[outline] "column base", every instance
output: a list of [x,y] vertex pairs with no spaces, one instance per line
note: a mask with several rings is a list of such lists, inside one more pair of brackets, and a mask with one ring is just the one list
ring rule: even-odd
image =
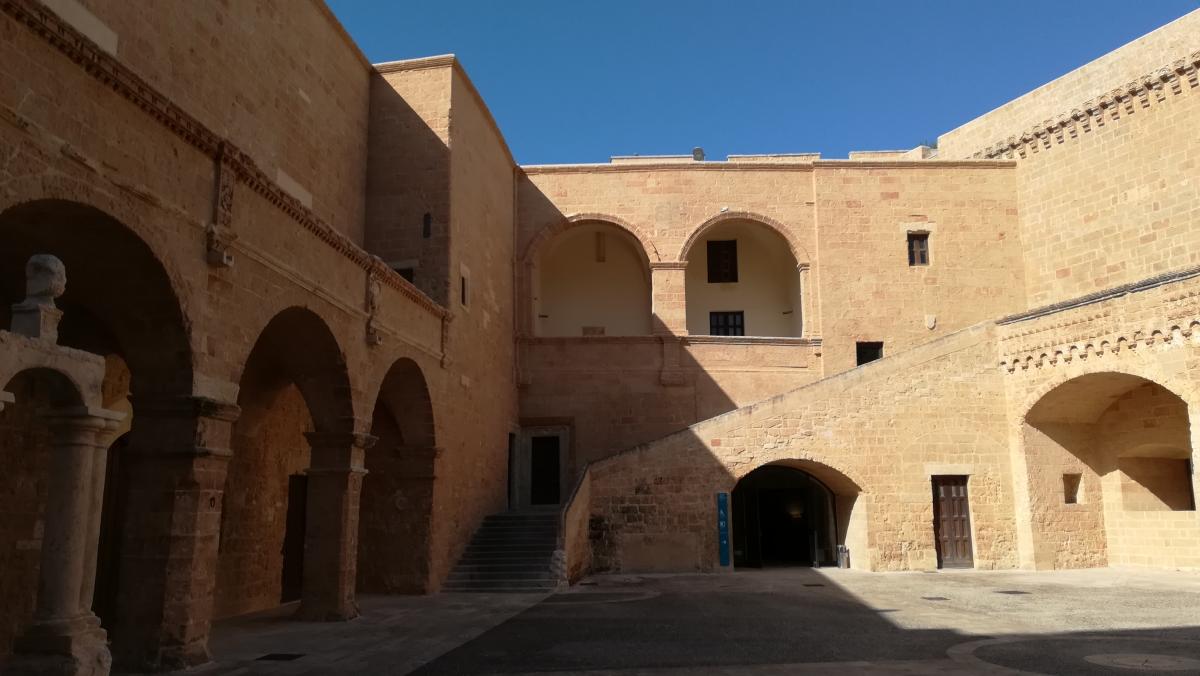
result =
[[112,660],[108,646],[106,632],[100,627],[98,618],[91,614],[67,620],[55,620],[36,623],[14,642],[14,654],[4,666],[4,674],[39,676],[106,676],[110,673]]

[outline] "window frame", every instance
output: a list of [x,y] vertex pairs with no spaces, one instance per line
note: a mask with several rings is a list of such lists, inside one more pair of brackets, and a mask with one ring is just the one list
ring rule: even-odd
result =
[[[742,310],[734,310],[730,311],[709,311],[709,335],[713,336],[736,337],[745,337],[745,312]],[[718,318],[731,319],[737,319],[732,322],[727,321],[723,323],[717,322]],[[728,332],[720,333],[716,332],[720,328]],[[737,331],[732,333],[728,331]]]
[[707,283],[712,284],[738,283],[739,279],[737,238],[725,240],[706,240],[707,268]]
[[906,245],[909,267],[927,267],[931,265],[930,231],[917,231],[915,230],[906,232]]

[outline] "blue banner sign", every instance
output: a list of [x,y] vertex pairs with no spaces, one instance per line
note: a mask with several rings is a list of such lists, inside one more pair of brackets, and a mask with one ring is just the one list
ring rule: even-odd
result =
[[727,567],[731,564],[730,557],[729,518],[729,494],[724,492],[719,492],[717,495],[717,518],[718,534],[719,562],[722,567]]

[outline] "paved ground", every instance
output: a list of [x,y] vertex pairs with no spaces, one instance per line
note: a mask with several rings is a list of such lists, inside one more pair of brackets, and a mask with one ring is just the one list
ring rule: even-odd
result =
[[[1200,574],[1103,570],[1044,573],[963,571],[959,572],[879,574],[835,570],[784,569],[726,575],[600,576],[567,592],[546,597],[450,595],[410,598],[367,598],[362,619],[338,625],[303,624],[287,620],[277,613],[220,624],[212,643],[216,664],[195,671],[214,674],[403,674],[414,670],[421,675],[523,673],[621,676],[707,674],[770,676],[786,674],[1148,674],[1200,674]],[[270,652],[304,656],[288,661],[257,660]]]

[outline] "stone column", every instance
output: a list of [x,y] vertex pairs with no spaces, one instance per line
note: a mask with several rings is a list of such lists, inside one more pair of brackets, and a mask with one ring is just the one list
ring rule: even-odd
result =
[[652,302],[652,330],[655,335],[687,336],[686,295],[685,275],[687,262],[656,262],[650,264],[651,272]]
[[358,616],[358,609],[355,599],[358,523],[362,480],[366,471],[363,466],[365,450],[375,442],[375,436],[353,433],[317,433],[306,434],[311,446],[311,466],[308,472],[307,516],[301,605],[297,615],[302,619],[320,621],[348,620]]
[[230,451],[231,428],[241,410],[233,403],[197,396],[133,397],[134,420],[125,456],[129,479],[121,549],[116,625],[111,631],[115,664],[130,670],[157,671],[184,668],[209,661],[207,643],[211,620],[224,485]]
[[96,577],[99,539],[106,481],[108,448],[113,439],[112,432],[117,429],[124,414],[117,417],[106,420],[104,430],[97,435],[91,470],[91,496],[89,521],[87,525],[87,558],[84,564],[84,577],[81,588],[80,607],[90,610],[93,606]]
[[120,414],[89,407],[52,409],[43,414],[52,434],[50,477],[42,543],[37,601],[33,623],[14,644],[15,657],[9,667],[15,673],[45,673],[79,675],[103,675],[109,672],[111,661],[106,636],[89,605],[82,604],[85,582],[85,566],[90,559],[94,564],[96,541],[90,537],[94,499],[93,465],[96,459],[98,436],[110,422],[120,419]]
[[807,263],[799,263],[797,267],[799,278],[801,309],[801,338],[812,338],[820,336],[819,321],[815,313],[815,289],[812,282],[811,266]]

